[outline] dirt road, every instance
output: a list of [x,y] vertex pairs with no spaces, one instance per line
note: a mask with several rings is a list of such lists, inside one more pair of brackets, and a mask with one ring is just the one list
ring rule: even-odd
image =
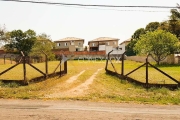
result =
[[131,104],[123,103],[102,103],[98,102],[78,101],[54,101],[32,100],[12,100],[0,99],[0,119],[3,120],[25,120],[23,119],[30,120],[124,120],[146,120],[144,119],[151,120],[164,120],[162,119],[169,120],[176,120],[180,119],[180,106],[169,105],[163,106],[165,105],[151,105],[135,104],[129,103]]

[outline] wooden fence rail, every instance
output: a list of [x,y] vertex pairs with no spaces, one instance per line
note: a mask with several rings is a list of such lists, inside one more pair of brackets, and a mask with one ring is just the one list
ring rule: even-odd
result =
[[[67,61],[64,62],[64,69],[62,72],[62,61],[61,57],[62,58],[60,54],[60,58],[59,60],[60,62],[55,69],[53,73],[49,74],[48,71],[48,58],[47,54],[43,51],[41,52],[44,53],[45,57],[45,72],[44,72],[30,63],[30,59],[29,61],[30,57],[29,56],[25,56],[23,52],[21,50],[21,54],[22,56],[17,63],[9,68],[8,68],[5,70],[1,72],[0,71],[0,75],[2,75],[10,70],[14,68],[20,64],[23,64],[23,80],[19,81],[17,81],[17,82],[19,82],[24,85],[28,85],[30,82],[34,82],[41,81],[43,79],[47,79],[48,77],[52,77],[57,75],[61,76],[65,74],[67,74]],[[27,72],[26,64],[27,64],[37,71],[43,75],[40,77],[34,78],[31,80],[27,81],[27,76],[26,78]],[[59,72],[56,72],[58,68],[59,67],[60,67]],[[9,80],[2,80],[6,82]],[[14,80],[12,80],[8,81],[10,82]],[[15,81],[13,82],[16,82],[16,79]]]
[[[149,55],[147,56],[146,61],[145,63],[138,67],[134,69],[128,73],[124,75],[124,70],[125,72],[124,65],[124,57],[125,53],[122,54],[121,63],[121,74],[118,73],[115,68],[112,62],[111,61],[109,55],[110,57],[110,53],[112,52],[111,50],[108,54],[108,59],[106,60],[106,64],[105,69],[108,74],[115,75],[121,79],[123,80],[127,80],[127,81],[136,83],[143,86],[148,89],[150,87],[163,87],[161,86],[174,89],[180,87],[180,81],[177,80],[171,76],[166,73],[155,66],[149,63],[148,60]],[[165,76],[166,76],[176,83],[177,84],[161,84],[149,83],[149,66],[153,68],[161,73]],[[146,67],[145,76],[146,80],[145,83],[141,82],[138,80],[132,79],[134,78],[129,77],[129,75],[133,73],[142,67],[144,66]],[[111,64],[114,70],[115,71],[108,70],[108,62],[109,60]]]

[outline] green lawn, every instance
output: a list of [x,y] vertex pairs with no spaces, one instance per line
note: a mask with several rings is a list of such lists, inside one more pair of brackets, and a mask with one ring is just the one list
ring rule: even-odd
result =
[[[168,84],[175,84],[174,80],[173,82],[172,80],[161,73],[153,68],[149,66],[148,70],[149,72],[149,83],[158,83],[165,84],[163,83]],[[179,72],[180,70],[180,66],[159,66],[158,68],[160,69],[174,78],[179,81],[180,81],[180,76]],[[129,77],[130,77],[145,83],[146,79],[146,67],[144,66],[142,67],[136,71],[129,75]],[[143,64],[143,63],[131,61],[126,60],[124,64],[125,64],[124,67],[124,74],[127,74],[128,73],[139,66]],[[116,61],[112,61],[114,65],[117,72],[120,73],[121,73],[121,63]],[[108,65],[108,69],[114,71],[115,71],[110,63]]]

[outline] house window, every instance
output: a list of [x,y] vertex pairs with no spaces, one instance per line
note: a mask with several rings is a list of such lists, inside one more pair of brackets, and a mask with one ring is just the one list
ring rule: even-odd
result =
[[109,45],[109,42],[107,42],[107,45]]
[[65,46],[68,46],[68,43],[65,43]]
[[92,43],[92,46],[95,46],[95,43]]
[[57,46],[60,46],[60,43],[57,43]]
[[79,45],[81,45],[80,41],[78,44]]
[[114,45],[116,45],[116,42],[114,42]]

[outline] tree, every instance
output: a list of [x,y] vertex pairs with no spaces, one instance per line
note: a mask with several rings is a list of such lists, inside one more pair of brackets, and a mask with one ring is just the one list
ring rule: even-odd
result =
[[145,31],[149,32],[157,30],[160,25],[160,23],[158,22],[151,22],[147,25],[146,26]]
[[177,9],[171,9],[171,16],[168,18],[170,18],[169,23],[169,28],[170,32],[174,34],[178,37],[180,37],[180,11],[179,13]]
[[6,29],[5,24],[2,28],[0,25],[0,47],[4,45],[10,41],[8,41],[9,39],[9,34],[7,30]]
[[[180,5],[178,3],[177,5],[178,9],[171,9],[171,10],[172,16],[173,14],[176,18],[180,19]],[[179,12],[178,10],[179,8]]]
[[134,33],[131,38],[131,42],[126,46],[126,55],[131,56],[136,55],[135,51],[133,49],[137,41],[142,34],[145,34],[145,29],[144,28],[141,28],[137,29]]
[[163,30],[169,32],[170,31],[169,28],[169,21],[164,21],[162,22],[161,22],[158,28],[159,30]]
[[6,50],[10,49],[11,50],[15,51],[16,48],[16,50],[19,54],[22,50],[26,56],[27,55],[28,55],[32,48],[32,47],[34,44],[36,40],[36,35],[35,31],[28,29],[30,30],[28,30],[24,32],[21,30],[14,30],[9,33],[10,39],[10,40],[9,44],[6,44],[5,47]]
[[161,63],[159,62],[165,59],[165,58],[176,50],[178,45],[178,41],[177,37],[169,32],[168,32],[161,30],[157,30],[153,32],[149,32],[141,36],[140,37],[140,38],[135,45],[134,50],[139,54],[151,54],[152,58],[157,62],[157,64]]
[[53,46],[54,48],[54,44],[51,40],[50,36],[46,35],[48,34],[43,33],[39,35],[38,34],[37,39],[33,47],[32,48],[32,49],[30,53],[31,57],[32,56],[40,58],[38,57],[44,57],[44,54],[41,52],[44,51],[47,55],[49,60],[53,60],[55,57],[54,53],[52,51]]
[[146,33],[145,29],[144,28],[140,28],[136,30],[132,36],[132,40],[138,40],[141,35]]

